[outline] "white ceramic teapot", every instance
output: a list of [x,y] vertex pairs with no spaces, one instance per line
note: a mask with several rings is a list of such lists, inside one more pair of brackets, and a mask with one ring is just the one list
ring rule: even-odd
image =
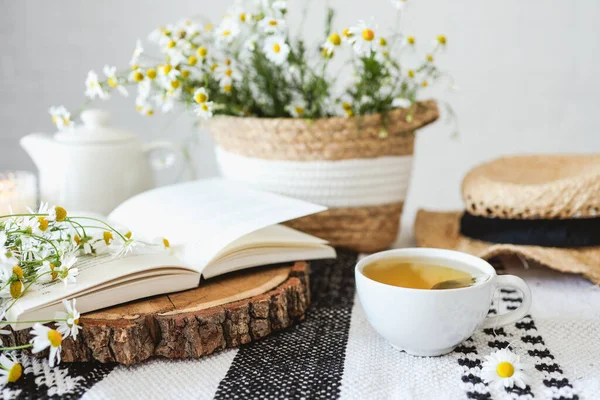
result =
[[39,171],[40,177],[40,200],[61,206],[67,209],[101,213],[106,215],[122,202],[134,195],[153,187],[153,169],[162,169],[170,165],[154,165],[150,161],[151,152],[163,150],[175,154],[179,152],[173,144],[166,142],[144,144],[140,138],[131,132],[114,128],[109,125],[110,115],[106,112],[98,110],[87,110],[81,113],[82,125],[68,131],[59,132],[53,135],[34,133],[21,138],[21,145],[32,158]]

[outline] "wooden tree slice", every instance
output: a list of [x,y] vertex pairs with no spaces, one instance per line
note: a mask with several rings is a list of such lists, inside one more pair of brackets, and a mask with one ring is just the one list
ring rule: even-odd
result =
[[[294,265],[262,268],[247,270],[204,281],[198,288],[173,294],[157,296],[86,314],[80,318],[82,329],[76,341],[69,338],[63,341],[62,362],[81,362],[97,360],[101,362],[115,362],[129,365],[141,362],[153,356],[163,356],[169,358],[196,358],[263,338],[271,333],[291,326],[294,322],[304,319],[304,314],[310,302],[309,281],[309,264],[297,261]],[[25,344],[30,338],[27,330],[14,332],[9,341],[15,344]]]

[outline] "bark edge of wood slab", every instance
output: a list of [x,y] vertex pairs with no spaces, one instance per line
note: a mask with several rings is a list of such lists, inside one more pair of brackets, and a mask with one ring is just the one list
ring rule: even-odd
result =
[[[80,320],[81,329],[76,341],[69,337],[63,341],[61,357],[63,362],[83,362],[98,361],[104,363],[114,362],[127,365],[137,364],[155,356],[173,359],[198,358],[223,349],[236,347],[262,338],[302,320],[310,303],[309,277],[310,267],[307,262],[297,262],[292,265],[251,269],[205,281],[196,289],[148,298],[83,315]],[[3,337],[10,345],[25,344],[30,340],[29,328]],[[37,355],[44,357],[47,351]]]

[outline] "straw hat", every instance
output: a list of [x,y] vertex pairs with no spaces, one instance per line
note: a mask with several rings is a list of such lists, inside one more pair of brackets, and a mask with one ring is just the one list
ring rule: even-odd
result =
[[436,212],[419,210],[415,223],[415,236],[419,246],[453,249],[473,254],[486,259],[506,255],[517,255],[563,272],[582,274],[595,283],[600,283],[600,155],[538,155],[534,156],[518,156],[501,158],[479,166],[470,171],[462,182],[462,196],[466,206],[466,212]]

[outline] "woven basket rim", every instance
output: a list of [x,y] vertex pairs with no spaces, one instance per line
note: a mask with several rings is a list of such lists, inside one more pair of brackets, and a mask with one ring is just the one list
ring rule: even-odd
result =
[[[382,116],[394,112],[402,112],[408,110],[407,108],[394,108],[385,112],[357,115],[351,117],[337,116],[314,118],[279,117],[267,117],[245,116],[223,115],[218,114],[213,116],[211,119],[219,119],[226,120],[224,119],[239,120],[251,120],[251,119],[263,121],[293,121],[297,120],[312,121],[325,121],[344,120],[342,121],[351,120],[358,120],[364,118],[369,118]],[[437,104],[436,99],[428,99],[415,102],[416,105],[427,107],[433,103]]]

